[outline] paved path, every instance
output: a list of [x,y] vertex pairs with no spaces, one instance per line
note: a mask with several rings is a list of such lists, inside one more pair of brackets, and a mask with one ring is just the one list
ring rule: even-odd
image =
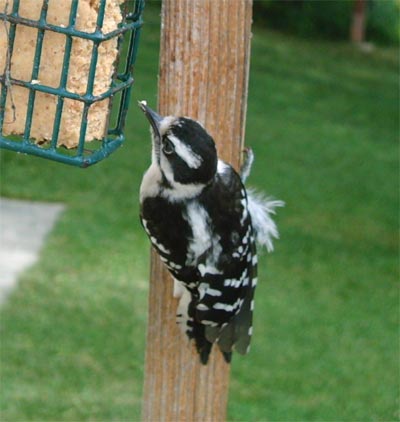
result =
[[49,233],[60,213],[65,207],[60,204],[54,204],[16,200],[0,198],[0,304],[3,303],[11,289],[15,287],[19,274],[37,260],[41,248],[44,242],[45,236]]

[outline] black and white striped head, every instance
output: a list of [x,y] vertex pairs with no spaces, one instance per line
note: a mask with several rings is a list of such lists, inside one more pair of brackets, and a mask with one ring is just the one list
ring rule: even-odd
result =
[[157,164],[161,171],[166,183],[173,189],[182,186],[198,186],[207,185],[215,176],[217,169],[217,154],[215,144],[212,138],[198,122],[188,118],[171,116],[163,117],[158,114],[147,106],[145,102],[139,102],[140,107],[150,122],[152,134],[152,160],[153,164]]

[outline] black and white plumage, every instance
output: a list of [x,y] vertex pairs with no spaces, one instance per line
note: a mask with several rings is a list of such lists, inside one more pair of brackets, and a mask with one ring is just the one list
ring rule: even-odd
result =
[[202,363],[206,363],[213,343],[217,343],[225,358],[229,363],[233,349],[242,354],[248,353],[252,332],[252,317],[254,305],[254,292],[257,282],[257,263],[256,240],[272,249],[272,238],[278,238],[277,229],[270,216],[276,207],[284,204],[280,201],[271,201],[247,192],[243,184],[250,171],[254,155],[249,151],[240,177],[231,166],[218,159],[213,139],[199,123],[189,118],[172,116],[162,117],[148,107],[144,101],[138,103],[149,120],[152,131],[152,163],[143,178],[140,191],[141,222],[153,245],[175,280],[174,295],[180,298],[177,313],[177,322],[188,336],[194,341]]

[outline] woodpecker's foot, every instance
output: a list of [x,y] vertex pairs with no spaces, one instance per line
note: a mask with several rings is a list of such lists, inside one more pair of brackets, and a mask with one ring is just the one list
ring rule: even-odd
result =
[[249,147],[247,147],[243,149],[244,157],[242,165],[240,171],[240,176],[242,180],[243,184],[244,183],[250,174],[252,165],[254,160],[254,155],[253,150]]

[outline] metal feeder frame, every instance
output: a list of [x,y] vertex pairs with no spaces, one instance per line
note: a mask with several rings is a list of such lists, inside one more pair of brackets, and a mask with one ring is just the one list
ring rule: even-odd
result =
[[[127,1],[121,5],[123,21],[115,31],[104,34],[102,28],[105,12],[106,0],[99,0],[99,8],[96,25],[96,30],[92,33],[80,31],[75,28],[79,0],[72,0],[68,26],[58,26],[47,23],[46,19],[49,0],[43,0],[40,16],[39,20],[29,20],[18,15],[20,0],[13,0],[11,13],[0,13],[0,24],[9,23],[8,36],[8,62],[11,61],[17,24],[37,28],[37,38],[31,77],[31,82],[24,81],[12,78],[8,69],[1,69],[0,80],[1,87],[0,100],[0,148],[38,156],[63,163],[81,167],[87,167],[104,159],[121,145],[125,139],[124,130],[125,122],[129,104],[131,89],[134,81],[132,73],[137,53],[142,22],[142,14],[145,0]],[[45,31],[51,31],[65,35],[66,40],[59,88],[50,87],[36,82],[39,72],[42,48]],[[66,89],[73,36],[90,40],[93,44],[86,93],[82,96]],[[39,146],[30,138],[30,134],[35,97],[37,91],[58,96],[51,141],[47,144]],[[29,96],[25,121],[24,135],[3,135],[3,127],[7,95],[14,84],[29,89]],[[118,54],[113,78],[110,88],[100,95],[94,96],[93,91],[99,47],[101,43],[118,36]],[[65,98],[80,101],[84,103],[81,121],[78,146],[72,150],[57,146],[64,101]],[[110,97],[107,134],[101,141],[101,146],[96,149],[85,148],[85,138],[88,120],[88,113],[92,104]],[[129,41],[125,64],[122,74],[117,72],[122,47],[127,37]],[[118,112],[114,126],[109,127],[112,110],[117,107]],[[112,97],[121,92],[119,102],[115,105]]]

